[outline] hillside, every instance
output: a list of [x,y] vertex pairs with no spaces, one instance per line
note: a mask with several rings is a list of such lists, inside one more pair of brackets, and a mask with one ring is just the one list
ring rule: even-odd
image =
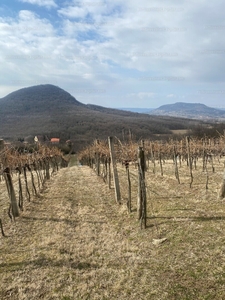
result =
[[158,108],[149,112],[149,114],[153,115],[168,116],[180,117],[196,119],[221,119],[225,118],[225,112],[222,110],[209,107],[203,104],[197,103],[188,103],[178,102],[174,104],[165,105],[161,106]]
[[61,141],[72,140],[76,151],[92,141],[95,138],[105,139],[110,135],[115,135],[120,138],[127,137],[130,131],[134,137],[141,138],[150,138],[157,134],[171,134],[171,130],[180,129],[189,129],[199,122],[177,118],[153,116],[114,109],[107,108],[91,104],[86,105],[80,102],[64,90],[56,86],[47,84],[48,85],[40,85],[21,89],[10,94],[0,100],[0,138],[9,139],[15,139],[38,135],[45,135],[49,137],[59,137]]

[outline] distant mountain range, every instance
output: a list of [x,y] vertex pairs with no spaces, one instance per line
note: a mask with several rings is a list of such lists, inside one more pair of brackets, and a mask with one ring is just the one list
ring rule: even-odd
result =
[[200,103],[189,103],[177,102],[177,103],[160,106],[159,108],[150,111],[149,114],[153,115],[164,116],[183,117],[183,118],[207,120],[224,120],[225,118],[225,110],[221,109],[212,108]]
[[121,139],[125,138],[132,134],[134,139],[146,139],[153,138],[157,135],[168,135],[172,134],[172,130],[179,129],[189,129],[199,123],[199,121],[163,116],[157,116],[131,112],[115,109],[108,108],[91,104],[86,105],[78,101],[70,94],[57,86],[46,84],[20,89],[0,99],[0,138],[9,139],[14,139],[31,137],[32,138],[37,135],[43,135],[49,137],[57,137],[64,141],[70,139],[73,143],[76,151],[93,141],[95,138],[104,139],[110,136],[116,136]]
[[199,118],[204,120],[211,119],[216,119],[220,118],[224,119],[225,112],[225,108],[216,109],[216,108],[209,107],[203,104],[195,103],[191,103],[177,102],[177,103],[160,106],[160,107],[156,109],[154,108],[118,108],[118,109],[126,111],[141,113],[162,116],[166,116],[181,117],[195,119],[199,119]]

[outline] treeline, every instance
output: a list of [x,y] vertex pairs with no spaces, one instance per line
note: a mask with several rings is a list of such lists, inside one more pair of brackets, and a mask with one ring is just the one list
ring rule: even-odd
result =
[[212,138],[214,139],[224,135],[225,131],[225,124],[223,123],[214,123],[216,124],[206,125],[199,124],[193,127],[191,131],[191,135],[198,139],[205,138]]

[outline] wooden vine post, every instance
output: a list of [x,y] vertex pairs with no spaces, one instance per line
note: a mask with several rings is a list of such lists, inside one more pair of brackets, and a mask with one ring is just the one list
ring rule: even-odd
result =
[[115,190],[115,194],[116,202],[120,204],[121,202],[121,198],[119,182],[118,172],[117,171],[116,160],[114,148],[114,141],[113,137],[108,137],[109,148],[110,152],[111,161],[113,172],[113,177]]
[[161,144],[159,141],[158,143],[158,157],[160,166],[161,176],[163,176],[163,172],[162,161],[161,146]]
[[176,146],[174,145],[173,149],[174,153],[174,162],[175,172],[175,176],[178,181],[179,185],[180,184],[179,173],[178,167],[177,160],[178,155],[176,150]]
[[206,153],[205,147],[206,149],[205,140],[204,138],[203,140],[203,173],[206,169],[207,160]]
[[129,161],[126,160],[125,163],[126,171],[127,175],[128,187],[128,196],[127,205],[128,211],[130,214],[132,210],[131,207],[131,182],[130,178],[129,165]]
[[99,140],[96,139],[95,142],[96,149],[95,156],[95,163],[96,173],[99,177],[100,175],[100,154],[98,150]]
[[[0,139],[0,150],[1,152],[4,148],[4,140],[2,139]],[[6,236],[5,235],[3,228],[2,221],[0,218],[0,225],[2,236]]]
[[22,210],[23,212],[23,195],[22,188],[21,173],[22,175],[21,169],[22,169],[21,167],[17,167],[16,169],[18,172],[18,176],[19,192],[19,200],[18,205],[21,211]]
[[19,211],[16,199],[16,197],[13,185],[12,178],[10,173],[10,169],[7,167],[4,171],[5,178],[8,191],[10,199],[10,206],[12,210],[12,214],[14,218],[19,216]]
[[6,236],[3,229],[2,220],[0,218],[0,225],[2,236],[6,237],[4,236]]
[[190,173],[191,180],[190,183],[190,189],[192,186],[193,180],[192,165],[192,160],[190,150],[190,137],[186,137],[187,151],[188,158],[188,162]]
[[156,168],[155,161],[154,146],[152,143],[151,143],[151,160],[153,164],[153,172],[155,175],[155,166]]
[[219,193],[219,198],[221,199],[225,198],[225,161],[224,163],[224,168],[223,179]]
[[27,177],[26,168],[27,170],[27,165],[26,163],[24,167],[23,168],[24,176],[26,191],[26,195],[29,202],[30,202],[31,197],[28,185]]
[[146,190],[145,181],[145,157],[143,147],[139,147],[138,150],[138,190],[137,209],[137,215],[139,222],[140,220],[141,229],[144,224],[144,228],[146,228],[147,216]]
[[183,163],[181,163],[183,155],[183,138],[180,143],[180,148],[179,153],[180,151],[179,160],[179,164],[181,168],[182,164]]
[[0,139],[0,150],[1,152],[4,148],[4,140],[2,139]]
[[110,156],[107,160],[108,164],[108,186],[110,190],[111,188],[111,159]]
[[45,168],[46,174],[45,172],[46,176],[45,174],[47,180],[50,180],[50,165],[49,160],[47,157],[45,160],[45,166],[46,170]]

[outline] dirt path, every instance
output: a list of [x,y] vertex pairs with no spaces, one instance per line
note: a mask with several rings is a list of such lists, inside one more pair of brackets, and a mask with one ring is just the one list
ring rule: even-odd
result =
[[[132,240],[132,226],[136,226],[134,219],[128,227],[123,221],[130,218],[127,214],[125,205],[118,206],[114,201],[114,190],[109,190],[106,184],[89,168],[84,166],[76,166],[69,168],[61,169],[58,174],[52,177],[41,196],[25,206],[27,207],[16,222],[12,224],[10,228],[6,228],[7,238],[0,238],[0,249],[1,253],[0,262],[0,299],[27,299],[124,299],[137,299],[138,295],[131,291],[141,283],[135,281],[138,263],[141,259],[139,247]],[[146,278],[142,275],[140,279],[144,280],[141,287],[146,287]],[[140,290],[141,295],[144,290]]]
[[[113,299],[146,300],[225,299],[225,278],[224,274],[225,264],[225,240],[224,236],[225,226],[225,202],[217,199],[216,194],[220,174],[211,174],[209,190],[204,191],[205,179],[196,183],[190,192],[189,182],[184,175],[182,182],[188,181],[178,185],[172,169],[168,164],[164,166],[171,170],[171,176],[153,176],[150,171],[146,175],[148,186],[148,217],[146,230],[140,230],[135,211],[128,215],[125,204],[119,205],[115,202],[113,189],[109,190],[107,185],[88,167],[78,166],[62,169],[48,181],[40,198],[33,198],[30,203],[24,203],[25,209],[15,223],[10,223],[7,217],[7,209],[1,192],[0,212],[5,214],[3,219],[6,238],[0,237],[0,300],[29,300],[44,299],[48,300]],[[126,171],[119,168],[119,174],[122,196],[126,198],[127,190]],[[137,185],[135,185],[136,169],[134,168],[131,173],[133,177],[132,186],[132,206],[134,209],[137,193]],[[200,167],[196,172],[195,180],[202,177],[202,172]],[[155,239],[167,239],[161,244],[155,244]]]

